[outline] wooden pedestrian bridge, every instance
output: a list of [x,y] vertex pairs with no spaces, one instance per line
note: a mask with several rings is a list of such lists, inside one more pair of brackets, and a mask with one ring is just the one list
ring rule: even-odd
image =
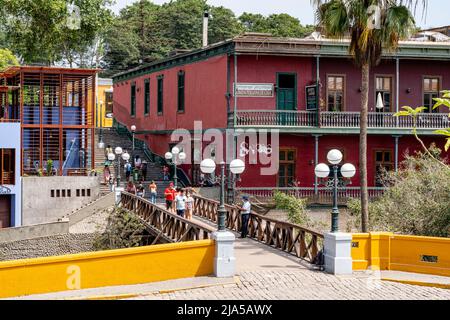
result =
[[[211,239],[217,224],[219,202],[196,195],[194,195],[194,203],[193,220],[188,220],[166,210],[161,206],[153,204],[147,200],[123,191],[121,195],[120,207],[136,215],[144,224],[149,232],[156,237],[153,243],[173,243],[178,242]],[[277,250],[310,263],[315,259],[323,244],[323,234],[297,225],[269,218],[252,212],[249,218],[248,237],[251,241],[250,246],[262,247],[269,250]],[[239,232],[241,228],[240,210],[237,206],[226,205],[226,229],[235,232]]]

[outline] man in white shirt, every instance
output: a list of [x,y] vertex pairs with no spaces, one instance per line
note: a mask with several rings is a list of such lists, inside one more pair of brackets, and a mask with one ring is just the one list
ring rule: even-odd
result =
[[251,204],[249,200],[248,196],[243,196],[243,200],[244,202],[240,210],[241,210],[242,227],[241,232],[241,237],[239,238],[246,238],[248,231],[248,223],[251,211]]
[[177,194],[175,198],[176,206],[176,211],[178,216],[184,217],[186,206],[187,197],[184,194],[184,190],[182,189],[180,189],[178,194]]

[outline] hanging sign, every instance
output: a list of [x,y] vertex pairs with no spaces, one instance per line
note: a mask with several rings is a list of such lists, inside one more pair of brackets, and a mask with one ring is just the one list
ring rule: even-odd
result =
[[270,83],[238,83],[235,88],[236,96],[237,97],[273,97],[274,95],[274,85]]
[[306,110],[310,111],[312,110],[316,110],[317,108],[317,87],[316,85],[312,85],[310,86],[306,86],[305,88],[306,106]]

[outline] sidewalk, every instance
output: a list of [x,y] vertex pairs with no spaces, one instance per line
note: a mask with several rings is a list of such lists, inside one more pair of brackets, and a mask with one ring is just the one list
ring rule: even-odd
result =
[[450,289],[450,277],[441,276],[424,274],[413,273],[397,271],[381,271],[381,279],[385,281],[397,282],[400,283],[407,284],[424,286],[440,288],[446,289]]
[[118,286],[105,287],[89,289],[67,291],[11,298],[13,300],[111,300],[131,298],[142,296],[162,294],[179,291],[206,288],[213,286],[220,286],[235,285],[238,280],[236,277],[226,278],[218,278],[211,276],[203,277],[188,278],[149,283],[145,284]]

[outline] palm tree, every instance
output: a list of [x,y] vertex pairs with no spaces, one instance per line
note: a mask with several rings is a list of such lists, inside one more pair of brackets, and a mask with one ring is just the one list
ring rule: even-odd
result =
[[394,51],[398,46],[399,41],[409,37],[415,29],[415,22],[411,10],[415,10],[420,1],[426,10],[427,0],[311,0],[316,9],[317,23],[325,37],[337,39],[350,38],[349,52],[352,56],[356,66],[361,69],[362,81],[360,124],[359,162],[361,195],[362,232],[367,232],[368,228],[367,144],[368,109],[369,87],[369,78],[371,67],[376,66],[381,62],[383,51]]

